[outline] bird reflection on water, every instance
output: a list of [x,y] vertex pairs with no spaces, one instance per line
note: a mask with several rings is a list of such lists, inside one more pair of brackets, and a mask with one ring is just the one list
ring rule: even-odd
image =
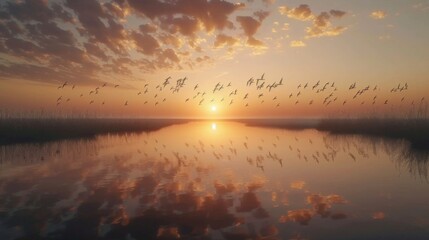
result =
[[[0,199],[0,234],[8,239],[22,237],[48,239],[204,239],[284,239],[295,238],[318,239],[343,239],[349,236],[368,236],[366,229],[384,237],[406,236],[415,239],[424,239],[429,233],[425,224],[429,219],[419,207],[426,205],[429,199],[427,176],[427,155],[413,152],[405,142],[353,136],[336,136],[311,130],[297,131],[252,127],[239,123],[220,121],[212,122],[200,121],[168,127],[149,133],[98,136],[94,139],[56,141],[43,144],[1,146]],[[406,197],[419,193],[419,199]]]

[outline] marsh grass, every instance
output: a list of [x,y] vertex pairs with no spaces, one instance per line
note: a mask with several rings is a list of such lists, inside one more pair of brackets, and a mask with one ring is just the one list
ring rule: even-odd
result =
[[101,134],[114,133],[141,132],[145,132],[154,131],[170,125],[187,122],[187,120],[177,119],[102,119],[98,118],[90,119],[79,119],[69,118],[47,119],[19,118],[4,118],[0,120],[0,145],[30,142],[42,142],[63,139],[83,138],[94,137]]

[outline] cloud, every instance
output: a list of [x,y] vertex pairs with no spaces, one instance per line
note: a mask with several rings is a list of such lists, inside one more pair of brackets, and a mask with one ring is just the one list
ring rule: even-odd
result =
[[23,21],[29,21],[46,22],[52,20],[55,16],[54,12],[49,7],[47,1],[41,0],[27,0],[23,1],[7,2],[6,7],[8,11],[14,18],[19,19]]
[[160,45],[156,39],[152,36],[149,34],[142,34],[135,32],[134,31],[131,35],[136,45],[138,51],[139,51],[146,55],[153,55],[159,49]]
[[329,12],[331,16],[338,18],[342,18],[346,13],[345,11],[337,10],[330,10],[330,12]]
[[95,0],[66,0],[66,6],[73,10],[77,16],[80,22],[84,28],[81,34],[85,36],[86,35],[90,37],[107,46],[111,50],[115,53],[124,55],[126,53],[124,43],[126,36],[124,27],[111,15],[107,12],[99,2]]
[[298,210],[292,210],[288,211],[287,215],[282,215],[279,220],[279,222],[284,223],[290,221],[296,222],[300,224],[301,225],[308,225],[313,216],[313,214],[311,210],[307,209],[300,209]]
[[295,8],[290,8],[286,6],[280,6],[278,9],[281,15],[286,15],[290,18],[303,21],[307,21],[312,19],[314,17],[308,4],[302,4]]
[[297,7],[293,8],[289,8],[288,6],[280,6],[278,9],[281,15],[285,15],[289,18],[298,20],[303,21],[312,21],[312,25],[305,30],[306,34],[306,38],[322,37],[331,36],[337,36],[344,32],[348,28],[341,26],[332,26],[331,19],[332,18],[340,19],[346,15],[346,11],[337,10],[333,9],[328,12],[322,12],[317,15],[312,11],[309,5],[305,4],[302,4]]
[[[340,18],[346,14],[342,12],[338,13],[341,11],[333,10],[331,10],[330,13],[326,12],[321,12],[318,16],[314,17],[313,21],[313,25],[311,27],[307,27],[306,30],[307,35],[306,38],[320,37],[329,36],[337,36],[339,35],[346,30],[347,30],[347,27],[339,26],[332,26],[332,24],[330,20],[332,15],[337,18]],[[334,15],[331,14],[334,11]]]
[[237,16],[236,18],[237,22],[239,22],[244,32],[244,33],[248,38],[247,43],[248,45],[257,47],[264,46],[263,42],[260,41],[254,38],[253,36],[261,25],[261,22],[249,16]]
[[347,30],[347,27],[338,26],[338,27],[321,28],[321,27],[314,26],[306,29],[307,34],[306,38],[320,37],[333,36],[337,36],[341,34],[346,30]]
[[167,1],[149,0],[145,1],[135,0],[129,0],[128,3],[132,8],[150,19],[156,19],[161,20],[171,18],[176,15],[183,15],[202,23],[206,31],[218,30],[222,30],[225,28],[232,28],[233,26],[232,22],[228,19],[231,14],[245,5],[232,3],[226,1],[218,0],[209,1],[205,0],[196,0],[191,3],[187,0]]
[[[302,41],[297,41],[295,40],[290,42],[290,47],[304,47],[307,45]],[[298,189],[300,188],[296,188],[301,185],[291,184],[292,189],[293,188]]]
[[[211,54],[208,44],[212,42],[215,48],[228,47],[229,49],[245,41],[245,46],[256,49],[265,47],[264,43],[255,37],[263,21],[269,16],[269,11],[254,8],[250,16],[237,16],[239,10],[244,8],[244,4],[221,0],[181,0],[166,1],[160,0],[113,0],[109,1],[87,0],[68,0],[58,1],[36,0],[5,0],[0,6],[0,52],[4,57],[0,78],[5,79],[22,78],[35,81],[56,82],[65,79],[81,82],[86,81],[91,84],[107,76],[111,79],[129,79],[138,73],[152,73],[161,69],[180,69],[216,60]],[[138,19],[139,25],[129,24],[131,19]],[[42,69],[49,69],[46,74],[42,73]],[[268,5],[274,1],[263,1]],[[19,73],[18,68],[23,68],[23,72]]]
[[238,43],[238,39],[234,38],[235,37],[228,36],[224,34],[219,34],[218,36],[217,34],[214,44],[214,46],[218,48],[218,47],[229,46],[233,46],[237,44]]
[[258,19],[261,22],[267,17],[269,16],[270,12],[261,10],[260,11],[254,12],[254,14]]
[[387,15],[384,11],[380,10],[375,11],[371,12],[370,17],[376,20],[380,20],[385,18]]

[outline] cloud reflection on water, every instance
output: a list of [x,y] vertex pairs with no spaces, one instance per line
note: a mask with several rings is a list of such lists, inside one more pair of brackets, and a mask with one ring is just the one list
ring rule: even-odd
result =
[[[285,239],[297,236],[313,239],[324,229],[335,229],[354,222],[369,224],[373,221],[398,221],[405,226],[414,226],[412,219],[406,219],[410,212],[427,219],[413,204],[420,204],[429,198],[428,194],[420,194],[420,200],[403,198],[398,190],[399,186],[414,186],[413,192],[428,186],[415,184],[414,179],[400,179],[394,174],[397,168],[389,159],[407,145],[392,145],[395,149],[379,147],[381,143],[390,146],[391,142],[370,144],[365,140],[353,137],[338,138],[311,130],[293,131],[247,127],[239,123],[216,122],[215,132],[211,122],[196,122],[172,127],[149,133],[104,136],[93,140],[69,140],[36,145],[20,145],[2,147],[0,182],[0,235],[12,239],[19,236],[48,239],[124,239],[129,236],[135,239],[176,239],[180,238],[227,239]],[[385,178],[393,187],[378,188],[376,182]],[[392,201],[380,196],[380,191],[388,192],[397,199]],[[428,232],[418,228],[412,233],[418,238]],[[385,208],[385,201],[389,201],[389,208]],[[394,232],[383,232],[390,237]]]

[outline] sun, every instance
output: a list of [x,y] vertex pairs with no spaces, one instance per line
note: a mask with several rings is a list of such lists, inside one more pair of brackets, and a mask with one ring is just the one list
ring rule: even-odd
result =
[[217,110],[217,109],[216,105],[212,105],[211,107],[211,111],[214,112],[218,111]]

